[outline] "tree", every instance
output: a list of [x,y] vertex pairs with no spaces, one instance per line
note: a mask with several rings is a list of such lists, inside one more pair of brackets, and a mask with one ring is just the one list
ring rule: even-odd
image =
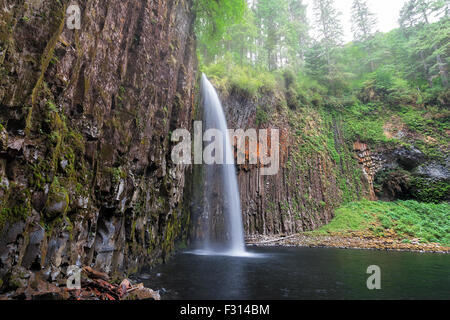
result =
[[319,78],[328,72],[327,60],[324,54],[325,50],[322,44],[317,41],[313,41],[313,42],[306,52],[305,55],[306,70],[308,74],[314,78]]
[[430,82],[435,78],[440,78],[444,87],[448,87],[448,77],[447,73],[448,61],[448,54],[450,50],[450,44],[449,40],[450,34],[450,20],[447,19],[441,23],[428,24],[419,29],[416,35],[411,41],[412,53],[417,56],[421,56],[424,60],[425,65],[428,67],[428,73],[430,77]]
[[377,19],[376,19],[374,14],[370,12],[366,0],[354,0],[352,8],[352,31],[354,35],[354,39],[357,41],[365,42],[373,37],[377,23]]
[[370,64],[371,71],[373,72],[375,68],[374,63],[372,59],[372,53],[373,47],[371,43],[372,38],[375,33],[375,29],[377,24],[377,20],[374,15],[369,9],[366,0],[354,0],[352,7],[352,31],[354,35],[354,39],[359,42],[363,43],[368,55]]
[[450,14],[450,0],[435,0],[432,5],[433,6],[433,10],[437,16],[444,16],[442,17],[448,18]]
[[288,9],[288,5],[287,0],[258,0],[256,8],[256,15],[259,20],[259,24],[261,32],[261,42],[266,52],[265,57],[267,61],[267,66],[269,70],[275,70],[279,65],[280,57],[282,49],[281,41],[285,30],[285,22],[287,21]]
[[242,66],[246,63],[253,63],[255,53],[258,49],[256,45],[255,41],[258,35],[257,30],[255,23],[255,19],[253,11],[246,7],[244,14],[244,19],[237,23],[229,27],[225,35],[225,40],[228,44],[228,51],[231,51],[237,62]]
[[199,49],[205,59],[209,60],[219,53],[220,47],[218,43],[223,40],[223,37],[228,27],[233,24],[241,20],[246,6],[245,0],[217,0],[213,1],[209,0],[195,0],[194,5],[194,10],[196,14],[196,19],[195,26]]
[[286,42],[288,50],[288,64],[292,66],[298,66],[305,60],[305,51],[309,42],[309,28],[307,20],[307,7],[304,5],[302,0],[289,0],[288,5],[289,12],[288,17],[288,23],[286,37]]
[[[439,14],[439,11],[448,6],[448,1],[434,0],[408,0],[401,10],[399,22],[402,28],[407,36],[416,30],[422,31],[425,29],[429,29],[430,25],[430,16],[433,14]],[[432,50],[426,54],[423,49],[419,51],[422,63],[431,86],[431,79],[433,78],[432,69],[438,70],[443,86],[448,88],[448,76],[447,67],[441,56],[442,48],[435,43],[430,43]],[[436,63],[432,65],[436,68],[431,68],[427,62],[427,57],[431,56],[435,59]],[[446,14],[443,18],[448,19]],[[447,15],[448,10],[444,10]]]
[[336,48],[342,44],[343,40],[343,28],[339,17],[341,13],[334,7],[334,0],[314,0],[314,11],[316,27],[319,35],[319,41],[322,45],[326,59],[328,68],[328,75],[331,76],[335,70],[337,64],[333,60],[333,55]]

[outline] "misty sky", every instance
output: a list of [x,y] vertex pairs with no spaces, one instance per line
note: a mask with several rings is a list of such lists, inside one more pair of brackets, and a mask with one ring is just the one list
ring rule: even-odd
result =
[[[371,10],[377,16],[378,22],[378,31],[386,32],[399,27],[398,22],[399,14],[402,7],[406,0],[368,0],[368,3]],[[353,40],[353,36],[351,30],[351,8],[353,0],[335,0],[336,6],[342,13],[341,20],[344,26],[345,34],[345,41],[347,42]],[[313,0],[304,0],[304,4],[308,4],[308,17],[311,24],[314,20],[312,9],[313,7]]]

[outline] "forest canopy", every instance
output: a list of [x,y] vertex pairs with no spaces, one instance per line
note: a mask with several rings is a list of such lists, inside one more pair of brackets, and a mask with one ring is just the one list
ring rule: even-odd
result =
[[394,90],[400,92],[410,89],[423,92],[433,88],[433,93],[446,91],[448,87],[448,74],[450,33],[449,0],[407,0],[398,18],[400,28],[387,33],[380,33],[377,28],[377,17],[371,12],[367,0],[354,0],[352,4],[352,23],[353,41],[347,44],[343,40],[343,24],[341,20],[340,9],[335,0],[313,0],[314,19],[308,20],[306,3],[301,0],[222,0],[214,1],[196,0],[197,18],[196,28],[198,40],[198,55],[203,66],[217,65],[215,69],[222,69],[216,64],[226,64],[225,70],[230,70],[234,67],[248,68],[272,72],[282,70],[290,70],[297,76],[306,77],[319,83],[331,93],[339,96],[349,90],[360,89],[362,83],[370,82],[387,92]]

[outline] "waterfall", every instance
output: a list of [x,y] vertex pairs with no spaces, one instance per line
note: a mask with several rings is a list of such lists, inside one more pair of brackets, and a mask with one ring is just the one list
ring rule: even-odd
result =
[[[224,254],[236,256],[245,255],[245,246],[240,199],[233,153],[225,115],[219,98],[216,90],[204,74],[202,74],[201,89],[204,111],[204,121],[205,129],[217,129],[223,134],[223,154],[224,164],[206,165],[206,172],[205,179],[210,180],[206,182],[206,202],[213,202],[212,189],[211,185],[218,184],[220,199],[223,205],[223,210],[224,215],[223,220],[224,224],[222,232],[226,233],[222,237],[224,252],[210,252],[214,254]],[[205,244],[205,250],[210,251],[209,242],[208,238]],[[211,220],[215,212],[207,212],[208,219]],[[216,208],[212,205],[206,207],[207,210],[212,211]],[[208,228],[212,228],[213,223],[209,221]],[[209,238],[212,232],[210,230]]]

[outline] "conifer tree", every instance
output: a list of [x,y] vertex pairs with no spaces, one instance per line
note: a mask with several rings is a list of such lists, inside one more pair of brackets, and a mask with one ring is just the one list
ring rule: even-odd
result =
[[286,39],[288,50],[288,63],[292,66],[297,66],[304,62],[305,55],[305,51],[308,45],[309,41],[309,28],[307,18],[307,8],[302,0],[289,0],[288,7],[289,11],[288,18],[288,25],[287,30]]
[[374,62],[372,59],[372,53],[373,47],[371,43],[375,30],[377,24],[377,20],[374,15],[370,11],[366,0],[354,0],[352,7],[352,31],[354,35],[354,40],[362,43],[368,54],[371,71],[373,72],[375,68],[374,66]]
[[[422,32],[426,40],[426,38],[428,33],[423,31],[432,28],[430,21],[431,16],[437,13],[443,8],[447,1],[443,2],[434,0],[408,0],[401,10],[399,22],[406,35],[409,36],[409,32]],[[448,87],[448,78],[447,65],[443,60],[441,56],[443,49],[439,44],[430,41],[431,46],[427,48],[426,53],[421,46],[418,48],[419,54],[426,73],[428,75],[430,86],[433,75],[433,70],[438,70],[438,72],[444,87]],[[427,57],[433,57],[435,63],[431,62],[432,66],[429,66]],[[449,42],[442,44],[446,47]],[[443,19],[449,19],[446,15]],[[444,29],[445,32],[448,29]]]
[[342,44],[343,40],[343,28],[339,17],[342,14],[335,8],[335,4],[333,0],[314,0],[314,10],[315,20],[319,41],[323,48],[327,63],[328,69],[328,75],[331,76],[336,70],[336,64],[333,55],[336,48]]
[[354,40],[363,42],[366,41],[373,37],[377,23],[377,20],[372,12],[371,13],[367,4],[367,0],[354,0],[352,7],[352,31],[354,35]]

